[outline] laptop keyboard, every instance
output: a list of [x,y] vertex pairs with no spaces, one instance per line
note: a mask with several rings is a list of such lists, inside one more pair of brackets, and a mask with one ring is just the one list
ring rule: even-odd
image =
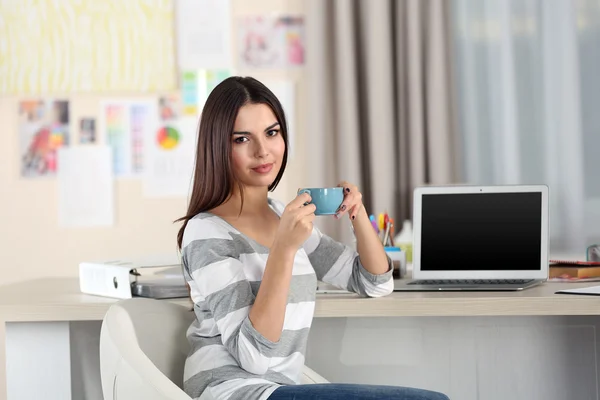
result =
[[496,279],[492,280],[488,279],[462,280],[433,280],[429,279],[427,280],[420,280],[412,281],[407,284],[412,285],[495,285],[526,284],[533,281],[533,279],[511,279],[507,280],[503,279]]

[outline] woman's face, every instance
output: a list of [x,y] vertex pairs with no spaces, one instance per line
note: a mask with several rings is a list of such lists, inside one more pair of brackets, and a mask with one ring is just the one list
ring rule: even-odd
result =
[[264,104],[247,104],[240,108],[234,124],[234,131],[231,138],[232,142],[232,163],[235,177],[243,186],[267,187],[274,181],[281,168],[285,149],[285,142],[280,133],[280,126],[278,121],[270,107]]

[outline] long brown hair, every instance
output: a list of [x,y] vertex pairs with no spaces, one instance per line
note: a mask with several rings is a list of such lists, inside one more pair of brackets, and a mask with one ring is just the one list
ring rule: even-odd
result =
[[252,77],[231,77],[226,79],[214,88],[208,97],[203,109],[200,121],[198,134],[193,188],[186,215],[174,222],[184,221],[177,235],[178,248],[181,249],[184,231],[189,220],[199,213],[213,209],[228,200],[231,196],[236,182],[231,165],[232,132],[239,109],[246,104],[264,104],[270,107],[280,125],[280,131],[285,143],[285,149],[282,164],[278,174],[268,188],[270,192],[276,188],[284,172],[288,155],[288,138],[286,121],[283,109],[277,97],[262,83]]

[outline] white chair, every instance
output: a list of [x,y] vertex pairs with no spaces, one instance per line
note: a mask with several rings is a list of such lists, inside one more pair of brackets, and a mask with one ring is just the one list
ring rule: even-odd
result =
[[[170,302],[141,298],[120,301],[109,308],[102,324],[100,342],[100,362],[102,387],[105,400],[191,400],[182,390],[183,370],[189,347],[185,334],[194,317],[194,313],[185,307]],[[305,366],[301,383],[328,383],[325,379]]]

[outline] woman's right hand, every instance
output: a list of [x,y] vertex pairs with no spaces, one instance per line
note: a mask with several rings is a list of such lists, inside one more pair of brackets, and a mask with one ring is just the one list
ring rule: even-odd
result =
[[308,193],[302,193],[286,206],[281,216],[276,238],[274,246],[291,250],[296,252],[301,245],[306,241],[312,232],[316,208],[314,204],[304,205],[312,200]]

